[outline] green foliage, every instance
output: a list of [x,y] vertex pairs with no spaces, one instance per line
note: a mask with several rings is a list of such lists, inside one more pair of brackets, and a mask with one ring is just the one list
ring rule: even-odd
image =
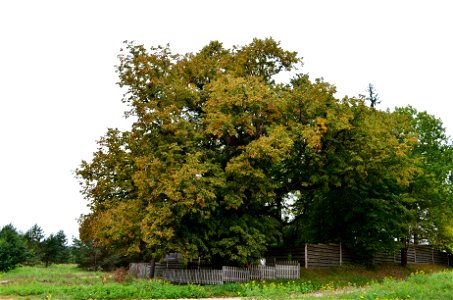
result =
[[[394,237],[399,237],[404,233],[402,225],[406,221],[399,217],[406,212],[403,201],[398,195],[419,171],[413,160],[409,155],[414,143],[407,136],[395,132],[395,128],[409,126],[397,114],[370,109],[361,101],[354,99],[343,99],[341,103],[330,103],[324,107],[317,105],[317,135],[312,143],[312,149],[301,146],[293,159],[303,154],[305,160],[289,167],[292,173],[296,169],[299,185],[291,179],[292,193],[296,199],[294,205],[296,212],[294,221],[287,232],[286,240],[301,244],[307,242],[339,242],[365,255],[372,255],[375,251],[397,247]],[[299,78],[299,88],[307,84],[305,78]],[[300,112],[302,122],[306,117]]]
[[0,231],[0,272],[9,271],[7,270],[14,269],[17,265],[26,261],[27,257],[27,251],[26,244],[22,236],[20,235],[12,224],[10,224],[3,227]]

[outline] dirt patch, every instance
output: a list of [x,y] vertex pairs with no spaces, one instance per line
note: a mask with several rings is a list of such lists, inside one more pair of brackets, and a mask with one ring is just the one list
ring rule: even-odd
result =
[[359,291],[363,290],[365,288],[344,287],[346,288],[342,288],[333,290],[329,290],[319,291],[311,293],[304,294],[302,298],[308,297],[311,298],[320,298],[326,296],[330,296],[341,295]]

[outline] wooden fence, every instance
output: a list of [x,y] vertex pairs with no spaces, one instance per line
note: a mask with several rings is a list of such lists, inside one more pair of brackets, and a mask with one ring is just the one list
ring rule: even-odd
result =
[[[428,246],[418,245],[409,247],[407,256],[408,264],[436,264],[450,266],[450,259],[449,255],[445,252],[440,251],[432,248]],[[400,253],[384,252],[376,254],[372,261],[376,264],[390,263],[401,264],[401,257]]]
[[[255,265],[243,268],[227,266],[223,266],[221,270],[203,269],[184,269],[178,268],[172,269],[167,267],[165,263],[155,265],[154,278],[160,278],[175,283],[215,284],[222,284],[228,282],[244,282],[252,280],[263,280],[286,279],[300,279],[300,264],[295,262],[284,264],[277,264],[273,266],[269,266]],[[139,278],[149,278],[151,264],[147,263],[131,263],[129,269],[129,274]]]
[[188,283],[201,284],[223,284],[224,280],[222,270],[196,269],[161,269],[158,271],[156,271],[154,278],[164,279],[173,283],[184,284]]
[[[351,251],[339,244],[307,244],[303,247],[283,248],[272,248],[266,254],[266,266],[259,265],[242,268],[225,266],[220,270],[201,268],[198,262],[198,268],[193,269],[187,268],[176,259],[168,259],[162,263],[156,263],[153,269],[149,263],[131,263],[129,269],[129,274],[139,278],[161,278],[176,283],[215,284],[222,284],[226,282],[243,282],[251,280],[269,280],[281,278],[288,279],[300,279],[300,266],[307,268],[318,268],[339,266],[352,263],[358,259]],[[408,248],[408,264],[437,264],[450,266],[450,257],[447,253],[434,249],[429,246],[413,245]],[[399,252],[383,252],[375,255],[372,262],[376,264],[392,263],[397,264],[401,263]]]
[[[353,253],[353,252],[339,244],[305,244],[305,247],[279,248],[271,248],[265,255],[267,263],[270,264],[275,261],[286,259],[291,259],[297,261],[306,268],[318,268],[340,266],[344,264],[349,264],[359,259]],[[408,250],[408,264],[437,264],[450,266],[450,258],[447,253],[434,249],[430,246],[416,245],[411,245]],[[372,263],[377,264],[391,263],[400,264],[400,252],[384,252],[374,255]]]
[[[277,264],[273,266],[269,266],[255,265],[245,268],[225,266],[222,267],[224,282],[243,282],[253,280],[262,280],[285,279],[300,279],[300,264],[296,262],[292,262],[288,264]],[[279,263],[285,263],[284,261]]]
[[306,268],[312,268],[329,267],[340,266],[344,264],[351,263],[353,258],[352,254],[340,244],[305,244],[305,247],[279,248],[271,248],[265,255],[267,264],[271,264],[275,261],[286,259],[290,259],[298,262]]
[[129,265],[129,269],[128,271],[129,275],[131,275],[138,278],[150,278],[151,276],[151,272],[152,264],[150,263],[132,263]]

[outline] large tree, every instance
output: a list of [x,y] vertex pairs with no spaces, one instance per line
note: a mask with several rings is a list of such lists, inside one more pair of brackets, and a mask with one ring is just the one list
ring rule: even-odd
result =
[[99,141],[99,148],[90,161],[83,161],[77,171],[84,193],[92,212],[81,219],[80,238],[129,259],[158,258],[173,250],[190,257],[202,256],[216,263],[246,264],[257,260],[270,245],[310,241],[342,241],[369,249],[376,249],[401,237],[404,220],[400,217],[405,208],[405,198],[398,195],[420,171],[411,152],[415,142],[407,119],[395,113],[378,111],[365,105],[363,98],[335,99],[335,87],[319,79],[312,82],[307,75],[298,74],[287,84],[278,84],[274,76],[283,71],[294,71],[302,64],[296,53],[284,50],[273,39],[255,40],[250,44],[226,49],[218,42],[212,42],[196,54],[174,55],[168,46],[149,49],[129,42],[119,56],[119,83],[126,91],[123,101],[128,105],[127,114],[134,121],[130,131],[109,130]]
[[127,44],[128,53],[120,55],[120,85],[128,88],[124,100],[129,106],[129,114],[137,118],[130,132],[111,130],[100,142],[100,148],[91,162],[84,162],[77,172],[83,180],[84,192],[91,204],[92,213],[81,226],[82,238],[94,238],[106,247],[113,247],[126,256],[143,255],[159,257],[172,250],[191,255],[201,255],[213,261],[224,260],[240,264],[259,258],[268,245],[276,242],[280,224],[271,211],[276,187],[268,167],[288,153],[291,147],[291,140],[286,136],[284,124],[279,124],[281,95],[279,86],[274,83],[272,76],[284,69],[290,70],[299,60],[295,53],[282,50],[272,39],[254,41],[249,45],[227,50],[218,42],[212,42],[197,54],[173,55],[168,48],[153,48],[149,53],[141,46]]

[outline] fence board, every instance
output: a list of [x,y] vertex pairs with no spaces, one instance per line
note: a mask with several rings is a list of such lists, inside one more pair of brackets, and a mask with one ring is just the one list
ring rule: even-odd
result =
[[286,261],[290,260],[299,262],[302,265],[306,264],[305,263],[305,248],[303,247],[292,247],[288,248],[278,247],[274,247],[276,248],[272,248],[265,254],[266,262],[269,265],[275,265],[276,260],[277,261]]
[[222,267],[223,277],[223,282],[244,282],[250,280],[249,272],[247,270],[240,268],[236,267],[224,266]]
[[299,279],[300,277],[300,266],[299,264],[295,266],[289,265],[276,265],[275,268],[275,274],[276,278],[291,279]]
[[375,255],[373,259],[373,263],[378,264],[392,264],[397,262],[396,260],[395,253],[390,252],[386,251],[387,252],[382,252]]
[[186,284],[186,283],[203,284],[223,284],[223,277],[222,270],[192,269],[164,269],[159,273],[158,277],[169,281],[173,283]]
[[338,244],[307,244],[307,256],[306,268],[317,268],[339,266],[342,264],[342,258],[341,256],[343,248]]
[[132,263],[129,265],[129,269],[128,271],[129,275],[139,278],[143,278],[142,279],[151,277],[150,276],[151,270],[151,264],[147,263]]

